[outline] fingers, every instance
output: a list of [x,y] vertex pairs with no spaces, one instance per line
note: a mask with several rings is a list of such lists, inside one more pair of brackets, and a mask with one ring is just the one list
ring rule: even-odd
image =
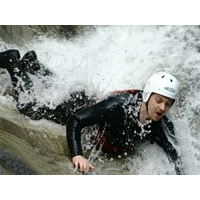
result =
[[76,169],[81,171],[82,172],[88,172],[89,170],[89,164],[86,162],[77,161],[76,163],[75,161],[75,167]]
[[74,157],[73,156],[72,161],[76,169],[80,171],[80,172],[87,173],[91,170],[94,170],[95,168],[94,166],[89,163],[87,159],[86,159],[82,156],[79,155]]

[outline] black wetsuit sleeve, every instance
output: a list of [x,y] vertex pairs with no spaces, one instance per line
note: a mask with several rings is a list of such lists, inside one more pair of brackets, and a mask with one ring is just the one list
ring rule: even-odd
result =
[[176,161],[178,158],[178,154],[174,147],[172,145],[168,140],[164,132],[165,131],[159,131],[159,136],[156,137],[156,143],[163,148],[163,149],[170,158],[172,161]]
[[[175,165],[176,174],[179,175],[185,174],[184,173],[181,165],[181,161],[177,151],[176,150],[168,139],[163,129],[160,127],[157,135],[155,139],[155,141],[159,146],[163,148],[163,149],[166,153],[169,158]],[[173,132],[174,134],[174,131]]]
[[67,134],[66,133],[69,149],[71,154],[71,158],[77,155],[83,155],[81,144],[81,130],[85,127],[90,126],[95,124],[99,124],[121,118],[124,112],[122,107],[120,103],[122,98],[118,97],[111,97],[109,98],[89,107],[82,110],[69,117],[66,124],[66,128]]

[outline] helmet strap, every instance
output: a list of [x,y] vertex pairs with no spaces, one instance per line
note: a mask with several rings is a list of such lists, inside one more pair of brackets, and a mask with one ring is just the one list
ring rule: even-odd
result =
[[146,109],[148,116],[149,114],[148,106],[149,102],[149,101],[153,93],[151,93],[151,95],[149,97],[147,102],[146,103]]
[[146,107],[146,110],[148,115],[149,115],[148,108],[148,106],[149,100],[145,103]]

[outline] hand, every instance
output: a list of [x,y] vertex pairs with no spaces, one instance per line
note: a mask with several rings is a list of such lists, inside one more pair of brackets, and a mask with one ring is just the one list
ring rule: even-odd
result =
[[72,163],[74,164],[75,168],[80,170],[82,172],[86,173],[90,170],[94,170],[96,168],[90,164],[87,159],[86,160],[83,156],[79,155],[76,155],[78,156],[74,156],[72,159]]
[[183,168],[182,169],[182,164],[180,158],[180,156],[176,162],[175,160],[175,166],[176,174],[179,175],[184,175],[185,174]]

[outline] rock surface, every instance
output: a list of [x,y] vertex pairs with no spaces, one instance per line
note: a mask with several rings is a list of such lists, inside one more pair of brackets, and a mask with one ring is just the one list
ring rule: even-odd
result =
[[[31,122],[23,116],[19,115],[17,111],[11,111],[11,109],[9,114],[7,109],[6,116],[0,116],[0,174],[39,174],[43,175],[48,174],[74,174],[78,173],[74,171],[70,158],[66,143],[65,134],[65,128],[60,126],[50,124],[47,127],[48,122],[43,123],[41,122],[32,122],[37,124],[31,124]],[[0,109],[2,114],[6,110]],[[12,118],[7,118],[8,116],[12,116]]]

